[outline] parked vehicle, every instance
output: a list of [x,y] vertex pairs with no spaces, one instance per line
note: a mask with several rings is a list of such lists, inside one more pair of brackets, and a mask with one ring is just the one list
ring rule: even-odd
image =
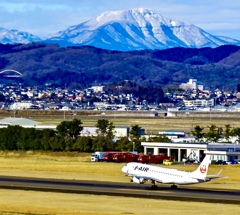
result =
[[106,152],[96,152],[92,154],[91,157],[91,161],[93,162],[97,162],[102,161],[103,156],[107,155],[106,154]]
[[157,155],[139,155],[138,162],[143,163],[149,163],[162,164],[164,159],[170,159],[168,160],[172,161],[174,160],[173,156],[168,156],[164,154],[161,154]]
[[163,162],[164,165],[172,165],[173,163],[174,162],[168,159],[164,159]]
[[211,160],[211,164],[216,164],[217,161],[215,160]]
[[113,160],[114,154],[116,154],[116,152],[106,152],[104,156],[102,157],[102,161],[108,162],[112,162]]
[[121,153],[115,153],[113,157],[113,161],[116,162],[137,162],[138,160],[139,155],[138,154],[134,154],[129,152],[124,153],[125,152]]
[[218,162],[217,160],[215,164],[218,165],[227,165],[228,163],[226,161],[222,160],[218,160]]
[[240,159],[236,159],[233,161],[236,161],[239,165],[240,163]]
[[228,163],[226,164],[237,164],[239,163],[235,160],[231,160],[226,162]]
[[195,163],[201,163],[197,160],[193,159],[186,159],[185,162],[186,164]]

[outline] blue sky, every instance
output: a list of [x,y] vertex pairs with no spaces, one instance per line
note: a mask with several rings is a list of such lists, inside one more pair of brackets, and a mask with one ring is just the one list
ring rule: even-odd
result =
[[92,18],[97,16],[102,12],[114,10],[124,10],[136,8],[149,8],[159,13],[164,17],[193,24],[216,36],[226,36],[240,40],[240,0],[0,0],[0,27],[11,29],[17,29],[21,31],[26,31],[42,37],[65,29],[72,25],[79,24]]

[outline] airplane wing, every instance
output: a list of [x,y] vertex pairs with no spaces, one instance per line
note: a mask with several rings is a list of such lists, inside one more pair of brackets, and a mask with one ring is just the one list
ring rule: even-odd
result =
[[220,176],[220,175],[222,171],[222,168],[217,174],[213,175],[207,175],[206,178],[208,180],[213,180],[223,178],[229,178],[226,176]]
[[169,180],[161,179],[153,177],[149,177],[138,175],[133,176],[137,178],[139,179],[140,179],[140,178],[145,180],[146,181],[154,181],[159,183],[163,183],[167,184],[172,183],[172,179],[171,181]]
[[134,177],[140,179],[144,179],[145,181],[154,180],[155,181],[159,179],[153,177],[149,177],[145,175],[145,176],[138,174],[126,174],[126,176]]
[[157,181],[161,182],[162,181],[158,181],[160,180],[154,177],[149,177],[138,175],[136,176],[135,174],[135,177],[140,178],[142,178],[147,181],[150,180]]

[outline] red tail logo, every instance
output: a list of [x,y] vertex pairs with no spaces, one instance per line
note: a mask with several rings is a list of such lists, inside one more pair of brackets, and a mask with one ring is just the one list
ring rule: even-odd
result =
[[206,165],[202,165],[200,168],[200,172],[204,174],[206,171]]

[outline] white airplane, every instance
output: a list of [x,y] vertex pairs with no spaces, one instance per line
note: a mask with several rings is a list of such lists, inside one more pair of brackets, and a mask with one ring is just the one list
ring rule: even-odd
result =
[[157,189],[156,183],[172,184],[171,188],[176,189],[178,185],[186,185],[207,182],[214,179],[223,178],[227,178],[219,176],[223,170],[220,170],[218,174],[214,175],[207,175],[209,163],[210,163],[210,155],[206,155],[202,162],[195,171],[191,172],[180,171],[176,169],[164,168],[151,165],[144,164],[133,162],[126,164],[122,169],[126,176],[131,177],[131,181],[136,183],[143,184],[147,181],[151,181],[153,185],[152,185],[151,189]]

